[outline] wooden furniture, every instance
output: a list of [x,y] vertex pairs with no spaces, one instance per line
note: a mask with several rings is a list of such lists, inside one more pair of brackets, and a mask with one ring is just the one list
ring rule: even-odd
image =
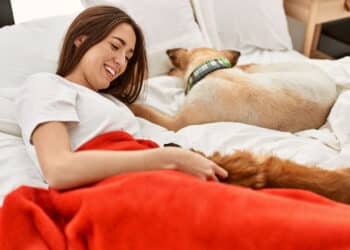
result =
[[350,4],[350,0],[284,0],[284,5],[286,13],[289,16],[305,23],[306,27],[304,35],[304,44],[303,51],[304,55],[309,57],[320,58],[331,58],[330,56],[317,50],[317,47],[321,31],[322,23],[333,21],[344,18],[350,17],[350,13],[349,8]]
[[10,0],[0,0],[0,28],[3,26],[7,25],[11,25],[14,24],[14,19],[12,11],[11,4]]

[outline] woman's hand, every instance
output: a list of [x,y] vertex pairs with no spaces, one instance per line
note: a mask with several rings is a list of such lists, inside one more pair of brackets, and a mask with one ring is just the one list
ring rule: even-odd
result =
[[222,168],[212,161],[206,158],[200,154],[187,150],[179,148],[172,147],[164,148],[167,152],[166,152],[169,158],[167,159],[170,161],[170,165],[174,169],[190,174],[199,178],[203,180],[210,180],[219,181],[219,178],[224,179],[228,177],[228,172]]

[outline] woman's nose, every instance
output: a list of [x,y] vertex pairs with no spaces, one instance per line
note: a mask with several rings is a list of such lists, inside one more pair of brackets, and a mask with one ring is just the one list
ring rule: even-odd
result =
[[114,62],[120,66],[123,67],[126,63],[125,57],[125,53],[121,52],[117,54],[114,57]]

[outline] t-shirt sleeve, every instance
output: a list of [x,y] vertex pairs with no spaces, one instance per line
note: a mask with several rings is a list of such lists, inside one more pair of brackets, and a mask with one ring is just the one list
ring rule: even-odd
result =
[[31,138],[32,134],[37,126],[43,123],[51,121],[70,122],[79,122],[78,114],[76,108],[77,92],[56,76],[42,73],[30,76],[24,83],[16,99],[16,110],[17,120],[22,132],[22,136],[26,143],[32,143]]

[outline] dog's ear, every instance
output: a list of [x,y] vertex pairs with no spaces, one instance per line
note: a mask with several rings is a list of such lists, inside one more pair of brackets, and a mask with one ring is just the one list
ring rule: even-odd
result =
[[236,65],[236,64],[241,53],[239,51],[229,50],[223,50],[222,52],[224,53],[225,57],[229,60],[232,65],[232,66]]
[[176,48],[172,49],[168,49],[166,52],[173,65],[177,68],[182,69],[180,70],[185,70],[187,66],[188,60],[188,50],[183,48]]

